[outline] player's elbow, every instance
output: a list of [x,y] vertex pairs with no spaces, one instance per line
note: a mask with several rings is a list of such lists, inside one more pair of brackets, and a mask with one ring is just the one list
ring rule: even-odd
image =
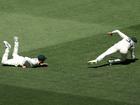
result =
[[112,31],[112,33],[119,33],[121,31],[117,29],[117,30]]

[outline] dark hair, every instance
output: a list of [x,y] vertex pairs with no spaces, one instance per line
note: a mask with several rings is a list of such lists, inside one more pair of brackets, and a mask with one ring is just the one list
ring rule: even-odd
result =
[[131,37],[131,40],[135,42],[136,44],[137,42],[137,38],[135,37]]
[[39,61],[43,61],[44,62],[47,58],[43,55],[38,55],[37,57]]

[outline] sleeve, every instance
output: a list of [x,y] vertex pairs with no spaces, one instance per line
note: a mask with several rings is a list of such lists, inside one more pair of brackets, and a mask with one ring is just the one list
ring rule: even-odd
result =
[[116,30],[112,31],[112,34],[117,33],[121,38],[125,39],[129,39],[129,37],[120,31],[119,30]]

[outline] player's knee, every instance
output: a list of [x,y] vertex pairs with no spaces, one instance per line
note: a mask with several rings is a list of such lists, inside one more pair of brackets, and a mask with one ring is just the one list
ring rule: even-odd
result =
[[122,49],[121,48],[120,53],[125,55],[126,54],[128,53],[128,49]]
[[20,55],[13,53],[12,56],[14,58],[15,58]]

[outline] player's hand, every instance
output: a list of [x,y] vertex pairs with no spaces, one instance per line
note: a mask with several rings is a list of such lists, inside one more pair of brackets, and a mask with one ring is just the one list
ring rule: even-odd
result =
[[114,34],[112,32],[108,32],[108,35],[111,36]]
[[40,66],[43,67],[48,67],[48,64],[46,63],[41,63]]

